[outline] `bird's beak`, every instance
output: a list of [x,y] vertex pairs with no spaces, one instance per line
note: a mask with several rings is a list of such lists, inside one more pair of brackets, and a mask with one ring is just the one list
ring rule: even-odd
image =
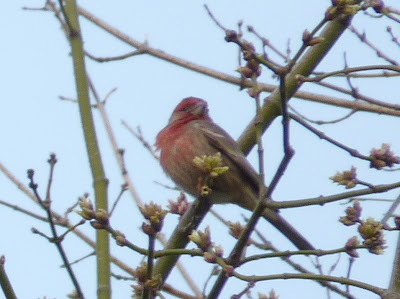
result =
[[194,106],[193,107],[193,108],[190,112],[195,115],[200,117],[207,116],[208,114],[208,108],[206,103],[200,102]]

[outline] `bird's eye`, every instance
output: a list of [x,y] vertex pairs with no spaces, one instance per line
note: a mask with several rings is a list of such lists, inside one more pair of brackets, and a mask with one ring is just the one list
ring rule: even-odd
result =
[[185,112],[190,110],[190,106],[185,106],[180,110],[184,112]]
[[190,113],[196,110],[197,110],[198,106],[199,105],[187,105],[183,107],[179,110],[182,112],[190,112]]

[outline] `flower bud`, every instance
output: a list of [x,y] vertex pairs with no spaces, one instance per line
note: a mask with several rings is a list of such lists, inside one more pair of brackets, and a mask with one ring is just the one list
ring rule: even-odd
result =
[[343,223],[344,225],[349,226],[353,225],[361,221],[360,218],[362,209],[360,203],[357,201],[355,201],[352,207],[347,207],[345,211],[346,215],[347,216],[342,217],[341,216],[339,221]]
[[397,229],[400,229],[400,216],[395,216],[394,219],[395,225]]
[[226,30],[225,35],[226,33],[225,40],[228,42],[232,42],[237,41],[238,37],[237,36],[237,32],[233,30]]
[[303,43],[308,44],[308,40],[309,42],[311,35],[310,33],[307,29],[303,31],[302,38]]
[[383,1],[381,0],[370,0],[370,4],[373,9],[374,9],[376,13],[382,13],[385,7],[385,5]]
[[90,223],[93,228],[98,229],[103,229],[105,228],[104,224],[100,223],[96,221],[91,221]]
[[356,186],[358,181],[357,180],[356,168],[354,166],[348,171],[338,172],[333,176],[329,178],[339,185],[343,185],[347,187],[345,188],[348,189],[352,188]]
[[351,238],[346,242],[345,249],[346,247],[346,253],[350,256],[355,258],[360,256],[359,255],[357,251],[356,252],[356,248],[360,243],[360,242],[356,236],[355,236]]
[[147,273],[147,264],[146,262],[142,262],[135,270],[135,271],[134,275],[137,281],[142,284],[146,281]]
[[370,153],[371,162],[370,164],[370,168],[374,168],[379,170],[386,166],[391,167],[393,167],[395,163],[396,164],[400,164],[400,157],[394,155],[394,154],[390,149],[390,145],[385,143],[380,147],[382,148],[378,149],[373,148]]
[[177,214],[181,216],[185,213],[189,206],[188,200],[183,192],[181,192],[177,200],[178,201],[175,201],[169,200],[169,204],[168,209],[169,207],[169,212],[173,214]]
[[103,225],[108,225],[109,221],[109,217],[108,212],[103,209],[98,209],[97,213],[96,211],[95,219],[100,223],[105,224]]
[[206,262],[211,263],[216,263],[217,258],[216,258],[215,254],[213,254],[209,252],[205,252],[203,255]]
[[189,239],[196,244],[199,248],[205,252],[210,248],[212,244],[211,240],[210,231],[209,227],[207,225],[204,232],[198,231],[193,230],[191,235],[189,235]]
[[364,239],[363,244],[369,248],[369,252],[376,254],[382,254],[383,252],[385,242],[383,234],[383,223],[376,221],[371,217],[366,220],[368,221],[363,221],[358,228],[358,230],[362,238]]
[[251,78],[253,74],[253,71],[248,67],[246,66],[242,67],[244,66],[237,68],[236,71],[246,78]]
[[[161,231],[161,229],[163,225],[163,221],[165,217],[168,212],[167,210],[163,210],[160,205],[153,203],[155,202],[150,202],[150,204],[145,204],[144,206],[140,206],[139,208],[144,217],[149,221],[151,226],[154,231],[154,233]],[[146,233],[151,233],[150,229],[142,226]]]

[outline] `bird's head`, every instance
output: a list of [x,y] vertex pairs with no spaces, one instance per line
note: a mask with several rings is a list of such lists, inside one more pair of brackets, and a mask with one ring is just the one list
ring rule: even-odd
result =
[[184,99],[177,105],[172,114],[169,120],[168,126],[174,123],[183,121],[186,122],[194,120],[207,120],[211,121],[208,112],[208,106],[207,102],[199,98],[193,97],[189,97]]

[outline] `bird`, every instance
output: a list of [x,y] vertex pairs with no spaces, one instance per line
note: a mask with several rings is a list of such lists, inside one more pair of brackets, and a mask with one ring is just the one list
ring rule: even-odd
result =
[[[186,192],[197,198],[200,194],[199,182],[203,181],[205,175],[204,170],[198,167],[193,160],[197,157],[209,156],[220,153],[222,165],[227,166],[228,170],[214,179],[211,187],[211,191],[207,197],[212,204],[235,204],[250,211],[254,210],[259,199],[260,179],[258,174],[240,149],[238,143],[222,128],[213,121],[210,116],[207,102],[197,97],[187,97],[182,100],[173,111],[166,126],[157,134],[155,146],[160,152],[160,164],[165,173],[173,180],[176,185]],[[301,234],[275,210],[266,208],[262,216],[284,235],[300,250],[313,250],[314,248],[306,238]]]

